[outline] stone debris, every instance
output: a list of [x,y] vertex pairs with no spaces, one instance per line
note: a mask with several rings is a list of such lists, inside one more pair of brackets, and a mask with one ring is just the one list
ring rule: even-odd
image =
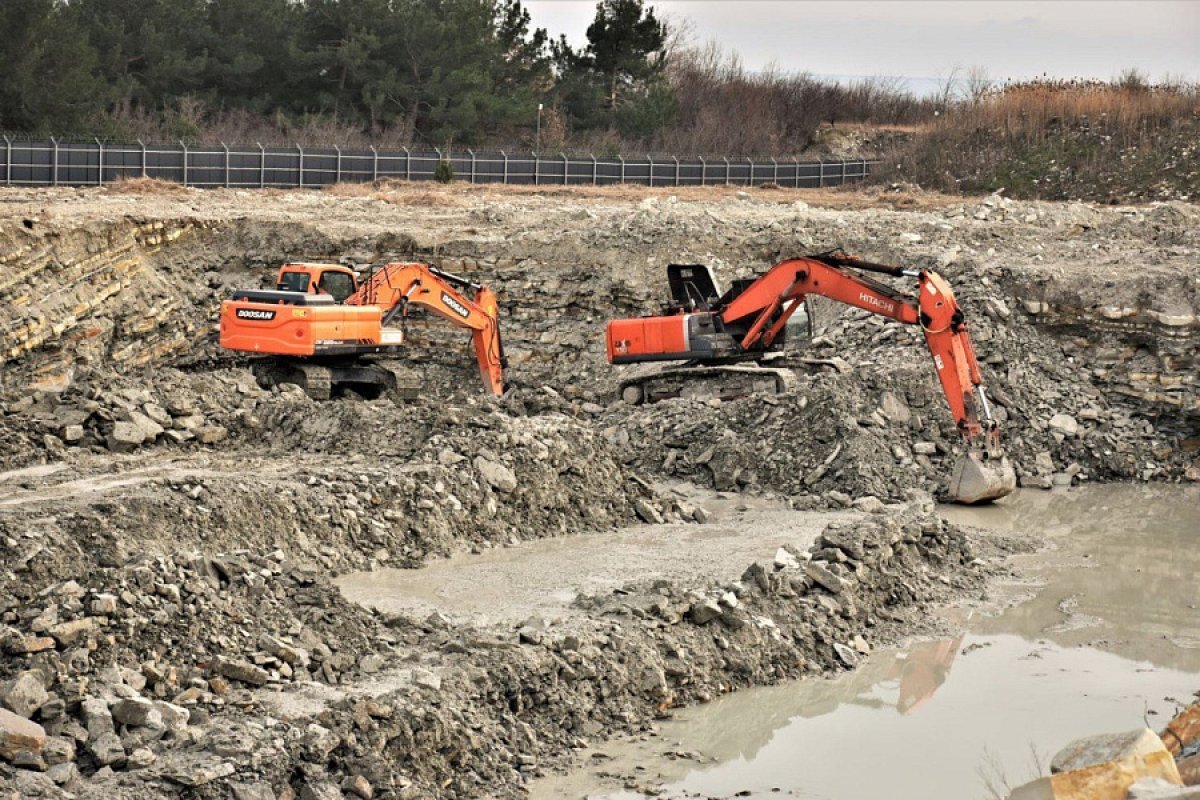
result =
[[[605,319],[641,314],[660,304],[665,262],[712,263],[722,283],[765,269],[781,257],[843,245],[875,260],[943,269],[968,313],[993,404],[1023,485],[1063,489],[1085,480],[1200,480],[1200,460],[1185,445],[1197,421],[1197,210],[1176,202],[1126,211],[991,198],[912,212],[832,209],[743,198],[583,202],[565,196],[485,196],[434,211],[308,191],[270,198],[220,191],[117,208],[103,191],[15,190],[0,229],[0,262],[21,280],[0,291],[0,476],[7,504],[0,512],[0,753],[5,791],[140,800],[176,793],[251,799],[510,796],[588,742],[618,731],[642,731],[662,708],[708,700],[734,688],[850,668],[875,647],[928,625],[927,604],[981,590],[995,544],[968,537],[929,512],[961,447],[916,330],[818,302],[815,335],[788,391],[719,401],[687,396],[637,408],[618,403],[600,332]],[[663,580],[578,599],[569,619],[500,628],[373,612],[345,602],[330,579],[348,569],[416,568],[431,558],[624,525],[709,523],[711,512],[661,486],[678,483],[784,499],[793,509],[854,509],[867,519],[829,525],[809,551],[786,544],[729,582],[686,586]],[[480,397],[461,333],[413,322],[414,351],[401,357],[425,386],[419,399],[348,395],[317,404],[295,389],[259,387],[244,359],[219,351],[212,326],[216,305],[233,287],[266,286],[286,258],[356,256],[361,262],[436,249],[439,267],[486,279],[502,297],[511,389],[499,400]],[[27,228],[11,215],[51,207],[61,221]],[[1178,725],[1179,776],[1195,751]]]
[[24,752],[40,753],[46,742],[46,733],[42,726],[6,709],[0,709],[0,758],[12,761]]

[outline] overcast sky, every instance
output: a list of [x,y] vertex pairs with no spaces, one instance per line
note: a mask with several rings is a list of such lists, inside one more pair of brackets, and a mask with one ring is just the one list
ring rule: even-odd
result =
[[[1157,80],[1168,73],[1200,80],[1200,0],[1110,0],[1064,0],[972,2],[918,0],[650,0],[649,4],[669,19],[690,18],[698,43],[713,39],[740,53],[747,68],[758,70],[773,62],[785,70],[840,76],[882,75],[934,79],[946,76],[956,66],[983,65],[992,77],[1017,79],[1037,76],[1110,78],[1126,67],[1137,67]],[[547,28],[553,37],[564,32],[570,41],[582,44],[595,9],[595,0],[525,0],[536,26]]]

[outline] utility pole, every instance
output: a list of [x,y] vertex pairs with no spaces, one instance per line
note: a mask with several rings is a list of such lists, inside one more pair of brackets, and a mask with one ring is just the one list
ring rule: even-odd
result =
[[540,153],[540,136],[541,120],[543,108],[543,103],[538,103],[537,125],[536,130],[535,151]]

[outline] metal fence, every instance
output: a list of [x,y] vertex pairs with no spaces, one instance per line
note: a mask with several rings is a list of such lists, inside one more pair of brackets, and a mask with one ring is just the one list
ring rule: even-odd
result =
[[0,184],[8,186],[71,186],[102,185],[126,178],[151,177],[196,187],[271,188],[319,187],[341,182],[366,182],[380,179],[433,180],[440,161],[449,161],[457,179],[473,183],[572,185],[638,184],[656,186],[757,185],[770,182],[787,187],[835,186],[867,178],[873,161],[862,159],[830,161],[787,159],[642,157],[638,158],[555,155],[467,149],[445,154],[439,148],[402,149],[398,151],[344,150],[336,146],[319,148],[209,145],[115,144],[100,142],[23,142],[0,136]]

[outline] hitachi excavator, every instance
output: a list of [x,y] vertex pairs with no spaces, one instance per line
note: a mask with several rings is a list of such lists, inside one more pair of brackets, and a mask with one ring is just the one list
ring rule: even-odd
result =
[[[988,502],[1010,494],[1015,488],[1015,474],[1001,446],[998,424],[991,411],[966,321],[947,282],[937,273],[873,263],[836,251],[781,262],[756,278],[739,280],[721,295],[708,267],[697,265],[669,265],[668,273],[671,301],[658,316],[610,321],[607,327],[607,352],[610,363],[623,364],[656,361],[682,361],[686,364],[622,382],[621,397],[634,403],[687,393],[682,388],[691,378],[730,380],[743,393],[750,389],[783,390],[791,370],[766,368],[737,362],[761,361],[781,349],[791,320],[809,315],[808,297],[821,296],[899,321],[920,326],[966,452],[956,462],[949,486],[950,497],[963,504]],[[863,273],[917,278],[917,296],[901,293]]]
[[293,383],[315,399],[328,399],[340,388],[351,388],[363,394],[376,395],[386,390],[414,393],[410,372],[382,357],[395,352],[404,344],[404,322],[409,308],[421,307],[461,328],[470,329],[485,390],[497,396],[503,392],[504,355],[499,330],[497,297],[489,288],[421,263],[389,263],[372,271],[361,282],[353,269],[337,264],[289,263],[280,267],[275,290],[238,290],[222,304],[220,319],[220,345],[225,349],[271,356],[254,364],[255,375],[262,385]]

